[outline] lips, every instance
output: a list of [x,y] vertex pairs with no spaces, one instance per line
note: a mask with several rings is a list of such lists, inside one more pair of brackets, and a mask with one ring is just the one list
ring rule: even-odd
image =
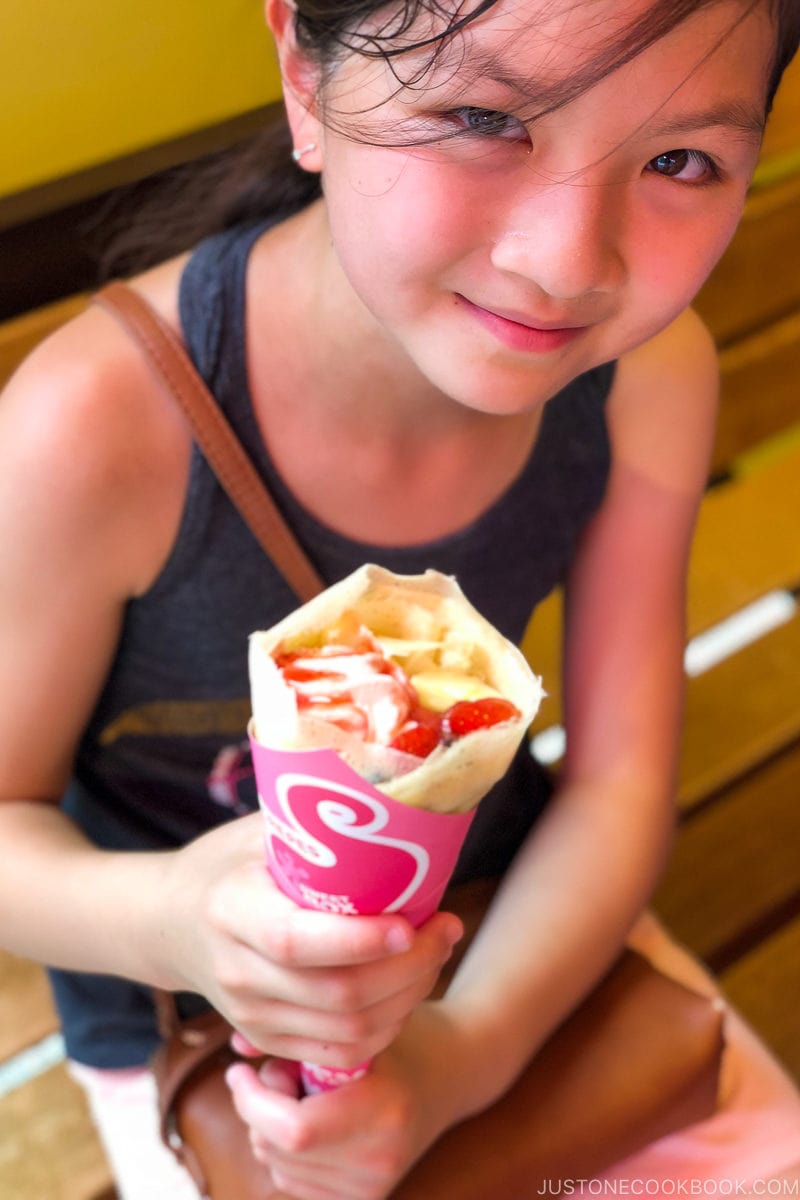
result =
[[531,353],[545,353],[560,349],[576,339],[588,327],[568,320],[548,321],[533,320],[528,316],[509,309],[488,309],[476,304],[459,295],[458,300],[470,315],[506,345],[515,350]]

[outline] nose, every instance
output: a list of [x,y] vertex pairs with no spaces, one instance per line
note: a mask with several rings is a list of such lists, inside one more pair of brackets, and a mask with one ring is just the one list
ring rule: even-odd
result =
[[585,182],[579,177],[561,182],[543,181],[520,197],[508,214],[502,231],[492,247],[491,261],[498,270],[522,276],[552,298],[563,301],[573,301],[595,293],[607,293],[618,289],[624,277],[625,267],[622,246],[624,199],[620,189],[601,183]]

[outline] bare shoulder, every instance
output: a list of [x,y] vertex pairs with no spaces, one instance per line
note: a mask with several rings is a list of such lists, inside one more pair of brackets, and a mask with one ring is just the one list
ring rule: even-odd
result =
[[[96,548],[104,532],[119,545],[123,538],[127,553],[119,562],[120,571],[130,578],[119,582],[134,594],[147,588],[169,548],[182,508],[191,441],[182,415],[163,393],[133,341],[113,316],[96,305],[92,305],[41,343],[16,372],[3,393],[0,405],[0,474],[16,496],[47,496],[54,532],[79,538],[83,527],[92,530]],[[178,259],[132,281],[174,326],[177,322],[177,286],[182,263]]]
[[620,358],[608,406],[609,425],[615,462],[623,463],[674,489],[692,491],[705,485],[713,442],[718,404],[719,374],[716,350],[711,335],[698,315],[688,308],[661,333]]

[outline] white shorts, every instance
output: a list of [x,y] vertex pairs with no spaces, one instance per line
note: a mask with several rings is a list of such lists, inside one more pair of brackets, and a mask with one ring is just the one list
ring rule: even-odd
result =
[[93,1118],[113,1172],[120,1200],[199,1200],[200,1195],[191,1178],[161,1141],[158,1125],[156,1088],[152,1073],[145,1067],[115,1070],[97,1069],[70,1061],[70,1074],[85,1090]]

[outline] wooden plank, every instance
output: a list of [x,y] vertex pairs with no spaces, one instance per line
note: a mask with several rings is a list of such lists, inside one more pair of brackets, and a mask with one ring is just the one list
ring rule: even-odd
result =
[[765,439],[786,430],[800,419],[800,313],[796,312],[764,330],[742,340],[722,351],[720,357],[722,384],[720,413],[713,458],[713,471],[724,470],[737,456]]
[[800,450],[793,451],[744,477],[711,489],[702,502],[692,550],[688,587],[688,619],[690,636],[708,628],[772,589],[792,588],[800,584]]
[[8,1058],[40,1040],[58,1028],[58,1021],[44,969],[38,965],[0,951],[0,1062]]
[[82,1090],[71,1080],[63,1064],[8,1094],[0,1102],[0,1196],[13,1200],[93,1200],[112,1186],[111,1173],[89,1115]]
[[84,309],[87,302],[84,296],[76,296],[50,305],[4,323],[0,327],[0,389],[19,364],[43,338]]
[[697,297],[695,306],[707,323],[719,346],[725,346],[800,308],[800,273],[798,266],[800,239],[800,173],[785,181],[752,193],[747,202],[742,221],[730,246]]
[[732,1002],[754,1026],[795,1077],[800,1081],[800,1004],[796,1001],[800,993],[800,917],[789,923],[746,957],[723,973],[721,983]]
[[679,773],[679,801],[682,809],[690,809],[712,794],[731,784],[775,755],[800,741],[800,706],[798,702],[798,665],[800,661],[800,617],[796,617],[706,672],[688,681],[682,746]]
[[544,600],[536,609],[523,639],[521,647],[535,672],[541,676],[546,693],[533,724],[534,731],[538,731],[560,722],[562,689],[561,684],[562,598],[561,590],[559,589]]
[[81,202],[103,197],[109,193],[207,155],[223,151],[258,133],[283,107],[281,102],[269,102],[214,124],[149,145],[112,159],[107,159],[56,179],[51,179],[14,193],[0,196],[0,231],[34,221],[45,214],[55,214]]
[[800,805],[800,748],[772,760],[755,775],[734,786],[723,798],[682,822],[668,868],[654,898],[654,906],[675,937],[715,967],[724,953],[728,959],[743,951],[750,930],[754,941],[760,940],[771,916],[800,894]]
[[785,154],[800,147],[800,58],[795,58],[786,71],[782,80],[767,127],[762,148],[762,160]]

